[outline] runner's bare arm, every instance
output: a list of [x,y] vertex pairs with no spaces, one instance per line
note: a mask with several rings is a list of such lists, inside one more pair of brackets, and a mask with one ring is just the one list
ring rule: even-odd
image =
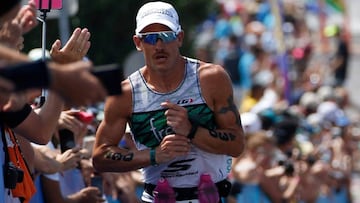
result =
[[200,79],[200,83],[203,95],[210,108],[214,111],[216,124],[218,128],[215,130],[211,130],[200,127],[197,130],[192,143],[204,150],[212,153],[225,154],[235,157],[240,155],[244,149],[244,134],[241,123],[240,117],[237,106],[234,104],[232,87],[230,78],[226,72],[221,66],[210,64],[202,64],[199,70]]
[[104,118],[99,127],[96,134],[96,139],[94,144],[93,159],[93,164],[97,171],[102,172],[121,172],[130,171],[150,165],[149,150],[139,151],[135,149],[130,150],[118,147],[118,145],[125,133],[126,124],[131,114],[132,107],[131,90],[129,81],[124,81],[122,84],[122,95],[118,96],[111,96],[106,99],[104,111]]

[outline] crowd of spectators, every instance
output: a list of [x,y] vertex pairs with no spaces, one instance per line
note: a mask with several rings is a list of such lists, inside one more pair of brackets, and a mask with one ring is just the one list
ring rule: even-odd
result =
[[[354,173],[359,172],[359,111],[352,104],[345,85],[347,79],[350,50],[348,42],[349,37],[344,26],[329,21],[321,22],[322,12],[340,12],[321,7],[318,1],[299,1],[287,0],[278,5],[271,1],[260,0],[254,1],[239,0],[219,1],[220,13],[210,17],[196,31],[196,53],[200,59],[221,64],[228,71],[233,83],[235,100],[239,108],[243,127],[246,133],[247,146],[246,151],[242,156],[233,160],[233,166],[230,178],[233,182],[233,190],[227,202],[235,202],[353,202],[352,184],[351,180]],[[310,17],[322,26],[314,26],[309,21]],[[275,11],[281,12],[278,16]],[[280,28],[281,34],[277,33]]]

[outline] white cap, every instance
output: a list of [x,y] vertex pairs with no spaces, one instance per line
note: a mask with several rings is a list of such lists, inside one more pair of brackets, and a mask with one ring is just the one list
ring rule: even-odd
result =
[[135,34],[139,34],[145,27],[151,24],[157,23],[162,24],[168,27],[173,31],[177,33],[181,32],[181,27],[179,23],[179,19],[178,15],[176,11],[172,5],[164,2],[156,1],[158,2],[150,2],[143,5],[139,10],[136,17],[136,27]]

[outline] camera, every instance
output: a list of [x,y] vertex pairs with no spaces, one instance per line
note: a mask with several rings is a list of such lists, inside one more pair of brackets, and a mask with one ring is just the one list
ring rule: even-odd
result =
[[12,162],[9,162],[4,165],[4,183],[6,188],[11,189],[15,189],[17,183],[21,183],[22,182],[24,177],[24,173],[23,170],[15,166]]

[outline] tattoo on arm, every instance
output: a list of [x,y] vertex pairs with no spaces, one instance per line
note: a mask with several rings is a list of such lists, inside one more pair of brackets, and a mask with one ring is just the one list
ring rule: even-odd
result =
[[235,140],[235,138],[236,136],[231,133],[221,132],[211,129],[209,129],[209,133],[212,137],[222,139],[220,140],[227,141],[231,141]]
[[240,117],[237,106],[234,103],[233,97],[231,94],[227,100],[228,102],[228,106],[224,107],[222,107],[219,111],[220,114],[224,114],[228,112],[233,112],[236,119],[236,123],[240,126],[241,126],[241,122]]
[[130,153],[124,155],[120,153],[116,152],[109,151],[103,156],[107,159],[116,160],[129,161],[133,160],[134,153],[130,152]]
[[[228,105],[221,108],[219,111],[220,114],[225,114],[229,112],[232,112],[234,115],[236,119],[236,123],[240,126],[241,126],[241,122],[239,113],[237,108],[235,104],[234,103],[233,97],[231,94],[227,100],[228,104]],[[209,129],[209,133],[212,137],[222,139],[220,140],[227,141],[231,141],[235,140],[236,136],[234,134],[230,133],[217,131],[212,129]]]

